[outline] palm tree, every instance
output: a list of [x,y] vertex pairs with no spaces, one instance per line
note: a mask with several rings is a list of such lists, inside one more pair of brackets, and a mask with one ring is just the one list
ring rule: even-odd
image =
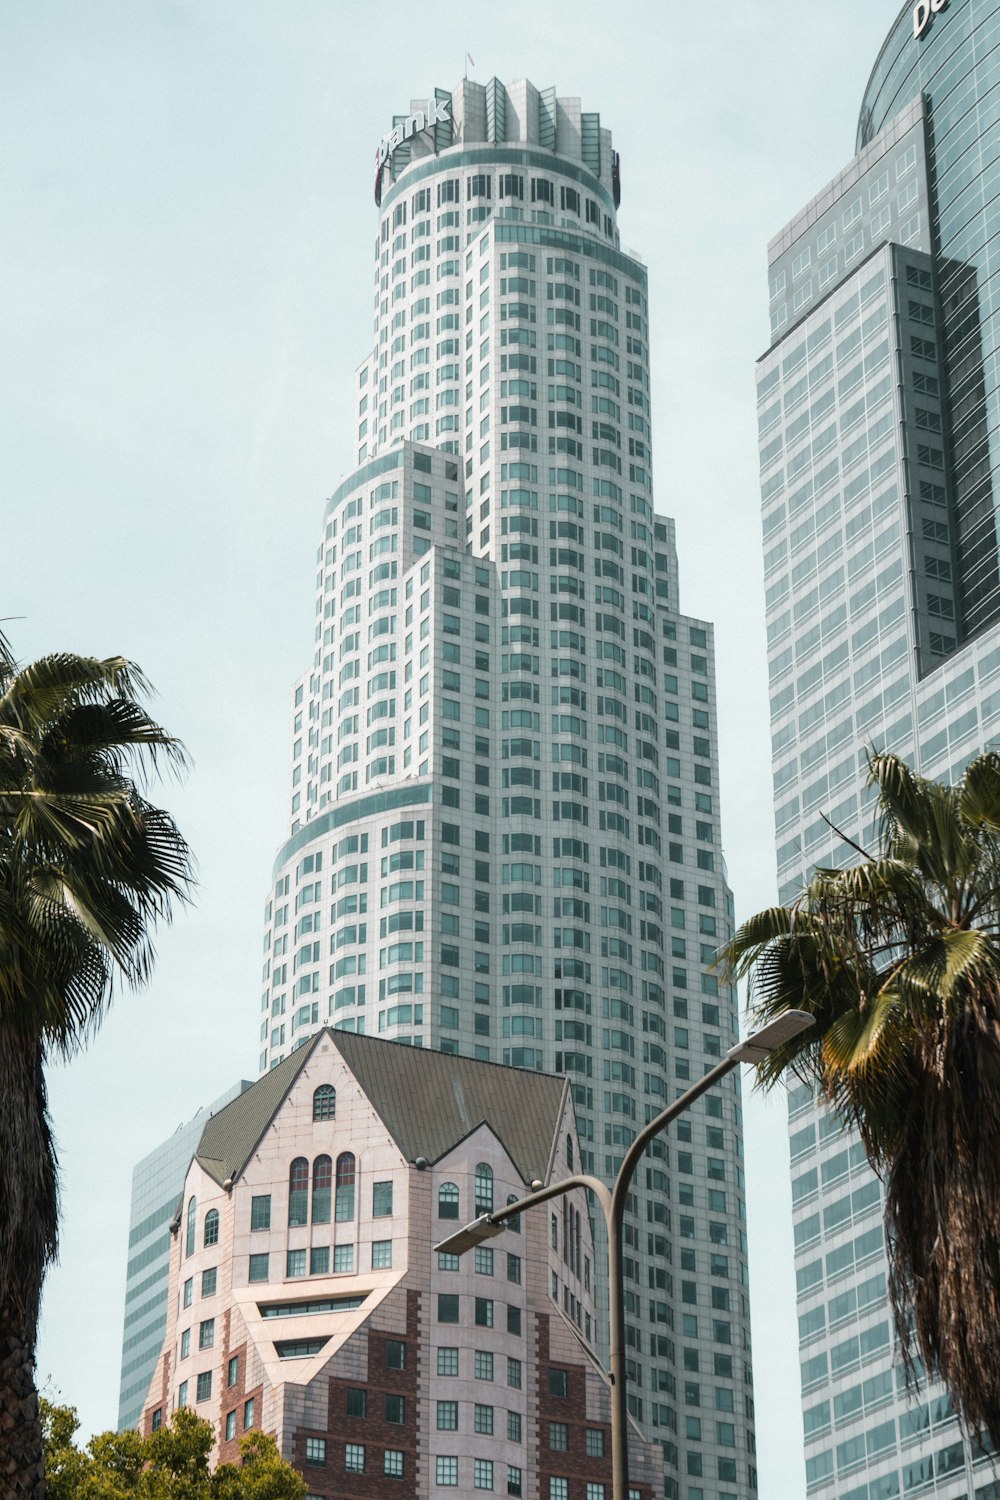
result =
[[943,1380],[967,1429],[1000,1443],[1000,1026],[1000,755],[989,751],[970,763],[957,787],[926,780],[893,754],[870,755],[870,784],[878,788],[880,848],[847,870],[821,869],[794,904],[761,912],[744,923],[718,959],[731,981],[749,974],[755,1026],[794,1006],[814,1014],[817,1026],[758,1066],[764,1087],[775,1084],[786,1068],[815,1085],[843,1124],[856,1129],[884,1186],[890,1293],[901,1356],[912,1380],[918,1355],[929,1375]]
[[147,716],[139,701],[148,686],[135,666],[120,658],[100,660],[67,654],[50,655],[20,669],[0,634],[0,1497],[39,1500],[44,1494],[34,1357],[41,1284],[57,1245],[57,1167],[47,1114],[44,1066],[49,1056],[69,1056],[93,1035],[121,980],[134,987],[149,978],[153,954],[148,932],[191,887],[191,856],[171,817],[147,802],[129,773],[155,767],[161,757],[176,767],[184,763],[181,745]]

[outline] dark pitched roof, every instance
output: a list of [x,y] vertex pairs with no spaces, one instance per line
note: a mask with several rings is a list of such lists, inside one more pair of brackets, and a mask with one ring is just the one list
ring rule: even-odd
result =
[[407,1160],[421,1156],[433,1163],[485,1121],[506,1148],[526,1183],[546,1177],[567,1083],[554,1076],[460,1057],[337,1030],[330,1035]]
[[328,1034],[406,1159],[423,1157],[432,1164],[485,1121],[503,1143],[525,1182],[546,1180],[567,1083],[551,1075],[493,1064],[326,1028],[207,1121],[196,1155],[200,1165],[220,1184],[240,1175],[321,1037]]
[[200,1165],[222,1186],[228,1178],[237,1178],[253,1154],[314,1048],[320,1032],[215,1114],[205,1125],[195,1156]]

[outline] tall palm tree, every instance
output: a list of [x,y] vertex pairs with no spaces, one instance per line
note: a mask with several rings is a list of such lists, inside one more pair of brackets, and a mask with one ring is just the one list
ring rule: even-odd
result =
[[44,1066],[49,1056],[69,1056],[91,1036],[103,1017],[119,982],[138,986],[148,978],[153,957],[149,932],[190,889],[190,854],[171,817],[143,799],[144,773],[162,758],[176,766],[183,762],[182,747],[141,708],[147,685],[136,667],[120,658],[101,660],[59,653],[20,668],[0,634],[0,1497],[39,1500],[44,1494],[34,1359],[41,1284],[57,1245],[57,1165],[47,1114]]
[[754,1024],[764,1023],[792,1006],[815,1015],[816,1028],[772,1055],[757,1071],[765,1087],[776,1082],[787,1068],[818,1086],[829,1108],[860,1135],[872,1167],[883,1178],[891,1298],[899,1346],[909,1375],[918,1355],[929,1375],[943,1379],[968,1430],[1000,1437],[1000,992],[1000,756],[988,751],[969,764],[958,786],[925,780],[893,754],[870,756],[870,783],[879,789],[880,848],[847,870],[820,870],[794,904],[761,912],[744,923],[719,957],[730,980],[750,975]]

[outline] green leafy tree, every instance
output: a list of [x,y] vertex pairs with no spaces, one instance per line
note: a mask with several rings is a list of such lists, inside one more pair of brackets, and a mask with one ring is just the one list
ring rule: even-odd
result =
[[730,980],[750,975],[752,1021],[761,1025],[792,1007],[815,1016],[817,1027],[773,1054],[757,1071],[765,1086],[777,1082],[787,1068],[816,1085],[840,1121],[858,1131],[872,1166],[884,1181],[890,1291],[899,1345],[910,1376],[918,1356],[927,1372],[946,1383],[965,1426],[1000,1443],[1000,1025],[1000,756],[988,751],[970,764],[956,787],[926,780],[892,754],[870,756],[870,783],[877,787],[881,820],[880,848],[848,870],[821,870],[791,907],[766,910],[744,922],[719,959]]
[[210,1469],[209,1459],[214,1439],[212,1426],[188,1407],[176,1410],[169,1424],[144,1437],[135,1431],[105,1432],[94,1437],[82,1452],[73,1441],[79,1425],[75,1409],[40,1399],[48,1500],[304,1500],[308,1488],[300,1474],[280,1456],[274,1437],[257,1429],[240,1439],[240,1462]]
[[142,773],[162,757],[175,764],[182,762],[181,746],[140,706],[146,685],[139,670],[121,658],[102,660],[57,653],[20,668],[0,635],[0,1455],[1,1500],[40,1500],[44,1493],[41,1426],[33,1375],[39,1299],[44,1273],[56,1252],[58,1220],[56,1159],[47,1114],[44,1068],[50,1056],[70,1057],[96,1030],[120,981],[139,986],[148,978],[152,963],[151,930],[190,889],[190,854],[172,819],[142,796]]

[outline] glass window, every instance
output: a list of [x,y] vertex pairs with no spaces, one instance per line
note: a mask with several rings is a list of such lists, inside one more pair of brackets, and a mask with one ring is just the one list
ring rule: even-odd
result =
[[308,1161],[303,1156],[292,1161],[289,1176],[289,1197],[288,1220],[289,1226],[300,1226],[307,1223],[308,1209],[308,1178],[309,1172]]
[[214,1317],[201,1322],[199,1328],[199,1350],[214,1348],[215,1322]]
[[334,1272],[351,1272],[354,1268],[354,1243],[346,1245],[339,1245],[334,1248]]
[[392,1240],[382,1240],[372,1242],[372,1269],[386,1269],[392,1267]]
[[192,1305],[193,1297],[193,1278],[189,1278],[184,1283],[182,1301],[182,1307],[187,1308]]
[[385,1449],[383,1457],[383,1473],[389,1477],[400,1478],[404,1477],[404,1454],[402,1450]]
[[261,1253],[251,1254],[249,1258],[249,1283],[269,1281],[269,1258],[268,1253]]
[[251,1397],[244,1404],[244,1431],[253,1428],[255,1424],[255,1399]]
[[510,1388],[515,1389],[522,1389],[522,1364],[521,1360],[512,1357],[508,1357],[507,1364],[507,1383]]
[[271,1195],[263,1195],[253,1196],[251,1204],[251,1232],[271,1229]]
[[437,1352],[437,1375],[442,1376],[457,1376],[459,1372],[459,1352],[457,1347],[438,1347]]
[[490,1328],[494,1327],[494,1305],[492,1299],[482,1298],[475,1298],[474,1319],[477,1326]]
[[364,1444],[346,1443],[345,1448],[345,1473],[363,1474],[365,1470],[365,1460],[366,1452]]
[[491,1212],[493,1208],[493,1173],[489,1165],[484,1163],[478,1163],[475,1170],[475,1205],[477,1215]]
[[326,1464],[326,1439],[307,1436],[305,1447],[305,1459],[307,1466],[321,1466]]
[[288,1251],[286,1257],[286,1278],[306,1276],[307,1266],[307,1251],[303,1248]]
[[474,1488],[478,1490],[493,1490],[493,1461],[484,1459],[474,1459]]
[[321,1121],[334,1119],[336,1114],[336,1090],[332,1085],[322,1084],[313,1093],[313,1121]]
[[226,1414],[225,1423],[225,1437],[228,1442],[236,1438],[236,1420],[237,1414],[235,1409]]
[[455,1183],[447,1182],[440,1186],[438,1198],[438,1218],[459,1219],[459,1191]]
[[313,1164],[312,1201],[312,1220],[314,1224],[325,1224],[330,1223],[331,1201],[332,1165],[331,1156],[323,1154],[317,1157]]
[[202,1274],[201,1293],[202,1298],[210,1297],[216,1293],[217,1287],[217,1267],[207,1268]]
[[587,1456],[601,1458],[605,1456],[605,1432],[601,1429],[586,1428],[586,1450]]
[[209,1247],[217,1244],[219,1237],[219,1211],[211,1208],[206,1215],[204,1224],[203,1247]]
[[227,1386],[232,1387],[238,1383],[239,1375],[239,1356],[234,1356],[229,1359],[227,1366]]
[[189,1256],[194,1253],[197,1203],[196,1199],[193,1195],[188,1202],[187,1214],[185,1248],[185,1255]]
[[179,1359],[183,1360],[189,1357],[190,1352],[191,1330],[187,1329],[181,1332]]
[[210,1399],[212,1392],[212,1371],[205,1371],[197,1374],[196,1389],[196,1398],[197,1402],[201,1402]]
[[568,1437],[569,1433],[568,1424],[561,1422],[549,1422],[549,1448],[554,1451],[568,1451]]
[[440,1486],[458,1487],[458,1458],[438,1456],[436,1460],[436,1483]]
[[330,1246],[311,1246],[309,1260],[309,1275],[325,1275],[329,1273],[330,1265]]
[[455,1294],[438,1294],[438,1322],[458,1324],[459,1320],[459,1297]]
[[449,1400],[437,1401],[437,1430],[458,1430],[458,1402]]
[[181,1382],[178,1388],[178,1392],[177,1403],[178,1407],[182,1407],[187,1404],[188,1394],[188,1381]]
[[380,1217],[391,1216],[393,1212],[393,1182],[389,1181],[373,1183],[373,1217]]
[[335,1213],[337,1222],[350,1221],[354,1219],[354,1205],[356,1168],[355,1157],[350,1153],[343,1153],[337,1157],[336,1170],[336,1204]]
[[491,1351],[476,1350],[474,1356],[474,1374],[476,1379],[490,1381],[494,1379],[494,1357]]
[[405,1397],[397,1394],[390,1394],[385,1396],[385,1422],[395,1425],[405,1425]]
[[406,1368],[406,1344],[402,1341],[389,1339],[386,1343],[386,1368],[402,1370]]
[[494,1411],[493,1406],[476,1403],[474,1407],[474,1431],[479,1434],[492,1435],[494,1430]]
[[346,1412],[348,1416],[364,1419],[367,1415],[367,1390],[363,1388],[348,1388],[346,1395]]

